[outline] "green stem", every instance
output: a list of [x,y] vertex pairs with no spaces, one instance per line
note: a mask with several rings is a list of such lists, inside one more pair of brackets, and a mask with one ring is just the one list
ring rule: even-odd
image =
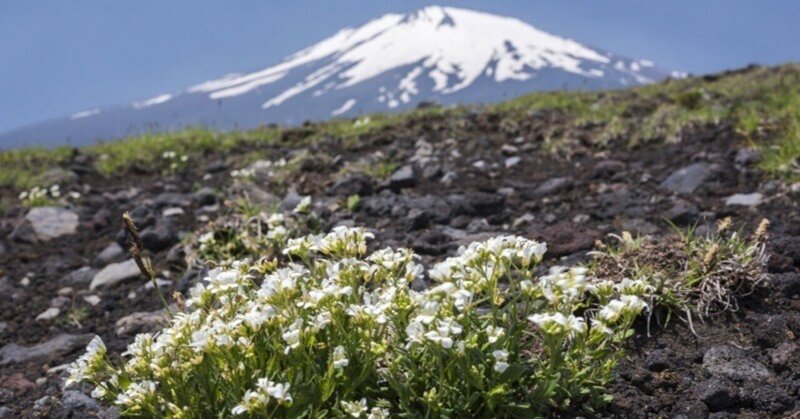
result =
[[157,283],[155,276],[151,276],[150,278],[156,292],[163,305],[166,312],[171,319],[173,316],[173,314],[169,307],[168,303],[166,299],[160,289]]

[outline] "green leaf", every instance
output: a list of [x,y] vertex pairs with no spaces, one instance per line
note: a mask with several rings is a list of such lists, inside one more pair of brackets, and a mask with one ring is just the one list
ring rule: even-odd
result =
[[520,379],[529,373],[529,369],[522,365],[516,364],[512,364],[500,375],[500,381],[504,383],[508,383],[516,381]]

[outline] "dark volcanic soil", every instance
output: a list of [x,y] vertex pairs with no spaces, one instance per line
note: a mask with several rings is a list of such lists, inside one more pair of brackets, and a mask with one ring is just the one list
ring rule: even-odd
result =
[[[544,151],[543,127],[558,121],[558,114],[532,114],[527,123],[509,127],[498,115],[477,114],[454,120],[428,117],[363,139],[355,147],[330,139],[308,148],[309,158],[281,185],[255,183],[247,193],[266,202],[310,194],[328,226],[344,223],[367,226],[377,234],[373,246],[409,246],[427,259],[440,259],[453,253],[460,245],[501,233],[517,234],[548,241],[550,264],[583,261],[598,239],[606,240],[609,233],[672,234],[668,221],[684,226],[697,225],[700,233],[727,215],[751,230],[763,216],[770,220],[770,283],[755,293],[740,300],[741,310],[695,323],[696,336],[675,316],[667,325],[652,319],[649,338],[644,320],[640,323],[611,391],[615,399],[600,417],[786,417],[800,412],[800,299],[800,222],[798,185],[766,180],[752,167],[753,159],[742,140],[726,125],[685,128],[680,143],[628,149],[615,144],[596,152],[582,131],[564,133],[574,144],[556,154]],[[158,310],[159,303],[140,277],[125,279],[115,285],[89,290],[95,271],[128,258],[123,253],[100,259],[103,249],[120,239],[120,214],[130,210],[147,237],[167,292],[187,290],[193,279],[180,255],[182,234],[194,231],[225,210],[224,201],[231,196],[231,172],[244,154],[256,151],[272,160],[298,153],[288,134],[283,146],[193,159],[190,168],[174,176],[135,170],[115,178],[104,178],[87,167],[86,156],[78,154],[68,169],[76,174],[61,187],[83,192],[72,209],[79,217],[76,231],[48,241],[40,240],[26,217],[27,208],[13,207],[0,222],[0,406],[0,417],[90,417],[114,415],[76,390],[62,390],[64,366],[79,354],[92,334],[99,334],[112,351],[121,352],[135,332],[152,326],[147,317],[129,318],[121,331],[116,323],[130,314]],[[347,164],[368,164],[369,159],[394,162],[400,168],[388,179],[339,172]],[[466,133],[462,138],[446,138],[441,134],[444,124],[462,124]],[[734,194],[752,194],[750,205],[728,205],[725,200]],[[362,197],[360,209],[353,214],[342,201],[356,192]],[[54,306],[60,311],[53,319],[36,318]]]

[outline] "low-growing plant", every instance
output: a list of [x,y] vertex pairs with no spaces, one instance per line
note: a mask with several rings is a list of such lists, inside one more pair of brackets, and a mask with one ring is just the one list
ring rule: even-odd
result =
[[287,239],[315,231],[318,224],[317,216],[311,209],[311,197],[304,197],[292,211],[268,213],[245,198],[241,198],[233,207],[231,213],[210,225],[207,231],[197,236],[195,248],[199,259],[217,264],[229,262],[240,258],[273,256],[279,254]]
[[21,203],[25,206],[30,208],[35,207],[47,206],[66,205],[68,200],[78,200],[82,195],[76,191],[70,191],[63,195],[59,185],[56,184],[49,187],[44,187],[35,186],[30,190],[21,192],[18,197]]
[[604,246],[602,250],[594,252],[595,260],[591,267],[593,274],[620,282],[628,281],[633,278],[644,282],[649,289],[649,305],[666,309],[668,313],[677,312],[692,326],[692,316],[702,319],[711,315],[738,309],[737,298],[751,292],[767,278],[765,266],[767,261],[765,250],[768,221],[764,219],[749,237],[741,230],[733,230],[730,217],[719,221],[715,231],[706,235],[697,235],[694,229],[683,230],[675,228],[675,236],[666,238],[634,237],[626,232],[616,237],[618,244],[611,246]]
[[188,155],[184,154],[180,155],[176,152],[172,150],[169,150],[162,153],[162,160],[165,162],[166,172],[170,174],[174,174],[185,168],[187,164],[189,159]]
[[370,176],[380,179],[388,179],[395,171],[399,167],[399,163],[384,160],[380,160],[382,161],[377,162],[372,165],[365,168],[364,172]]
[[358,211],[361,205],[361,197],[357,194],[348,197],[347,200],[346,204],[349,211],[354,212]]
[[605,389],[636,316],[646,307],[643,298],[646,287],[634,281],[622,285],[587,279],[585,268],[553,268],[544,276],[535,275],[547,245],[519,237],[504,236],[473,244],[426,271],[436,286],[417,293],[408,285],[426,272],[409,249],[382,249],[367,255],[369,233],[359,228],[336,227],[330,234],[287,238],[280,255],[234,261],[211,271],[203,282],[192,289],[187,311],[174,315],[169,326],[156,335],[140,334],[127,349],[125,365],[118,366],[107,360],[105,345],[96,337],[83,356],[70,367],[69,384],[84,380],[96,385],[93,395],[119,407],[124,415],[155,417],[222,417],[232,415],[256,417],[317,417],[340,416],[379,418],[395,415],[407,417],[475,416],[508,417],[544,416],[556,410],[589,410],[608,401]]

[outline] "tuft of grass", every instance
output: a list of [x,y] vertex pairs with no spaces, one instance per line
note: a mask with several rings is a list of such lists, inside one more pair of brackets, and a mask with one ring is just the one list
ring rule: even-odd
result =
[[374,178],[382,179],[386,179],[390,177],[397,169],[399,167],[399,163],[383,160],[367,167],[363,170],[366,174]]
[[742,230],[733,230],[730,217],[720,221],[717,230],[706,235],[698,235],[693,228],[682,230],[675,228],[675,236],[662,238],[642,237],[635,238],[626,232],[621,236],[614,236],[618,242],[610,246],[603,245],[600,250],[594,253],[595,258],[590,267],[594,275],[609,278],[619,283],[634,279],[645,279],[654,291],[652,305],[666,309],[668,316],[673,312],[680,313],[691,327],[692,317],[706,318],[711,315],[738,310],[738,298],[751,292],[767,278],[765,266],[767,258],[765,251],[766,232],[769,223],[764,219],[752,235],[748,235]]

